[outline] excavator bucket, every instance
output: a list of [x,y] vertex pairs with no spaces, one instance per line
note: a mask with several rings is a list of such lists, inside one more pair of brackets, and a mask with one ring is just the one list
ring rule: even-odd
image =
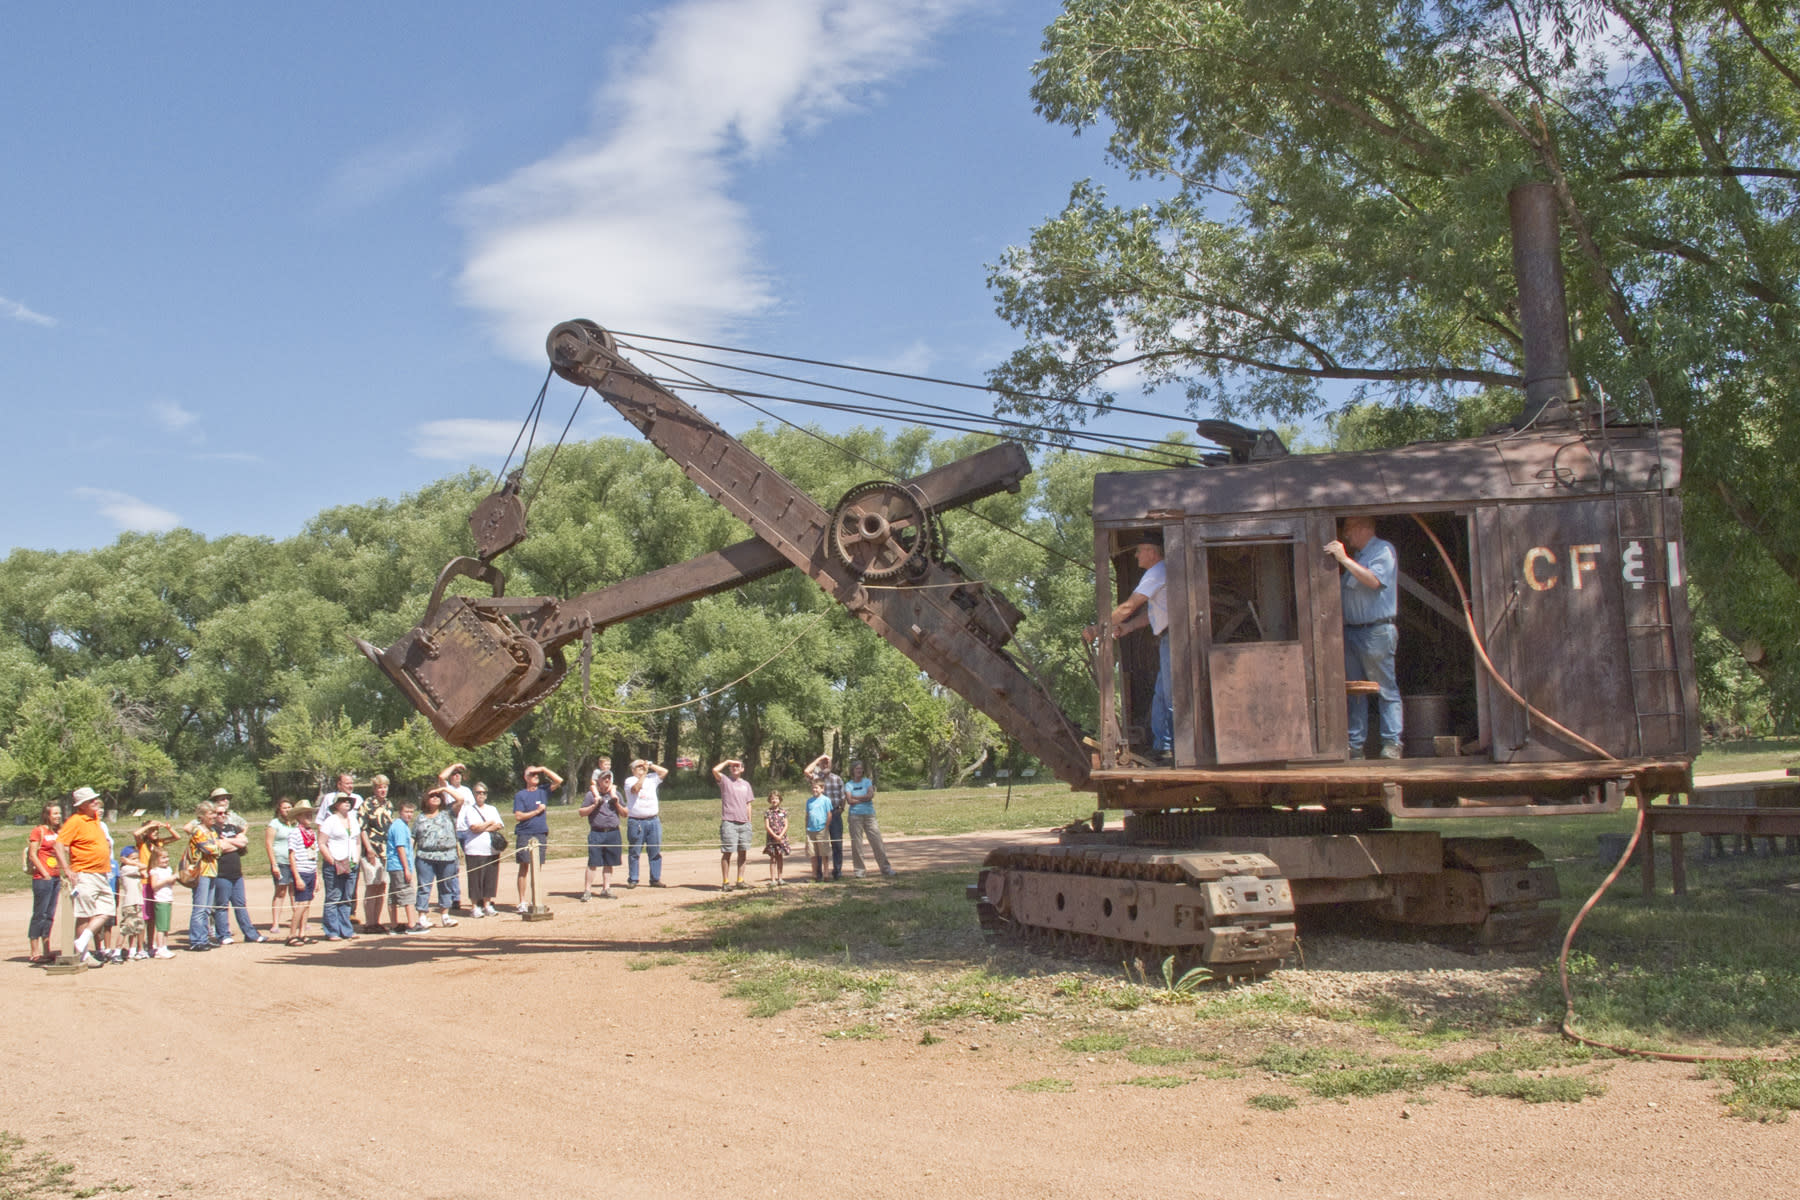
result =
[[357,647],[394,682],[448,743],[463,748],[474,748],[492,740],[550,693],[562,680],[567,670],[560,651],[547,655],[537,641],[521,632],[505,613],[477,598],[441,595],[449,578],[459,574],[483,576],[493,569],[462,558],[446,567],[422,622],[385,650],[358,638]]

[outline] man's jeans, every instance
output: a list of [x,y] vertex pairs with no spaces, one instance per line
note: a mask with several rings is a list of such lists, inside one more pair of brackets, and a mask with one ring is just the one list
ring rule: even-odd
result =
[[202,876],[195,881],[192,891],[192,909],[188,934],[189,949],[211,946],[212,912],[216,877]]
[[831,843],[831,876],[834,880],[841,878],[844,837],[844,809],[833,807],[828,822],[828,831]]
[[650,880],[655,882],[660,880],[662,864],[661,835],[662,831],[660,816],[644,818],[627,818],[628,855],[628,881],[634,885],[639,880],[639,847],[644,848],[648,856]]
[[[1344,640],[1346,680],[1375,681],[1379,687],[1378,702],[1380,739],[1383,745],[1399,745],[1402,732],[1402,703],[1395,674],[1395,661],[1398,639],[1397,627],[1391,622],[1358,628],[1345,627]],[[1351,695],[1348,699],[1348,745],[1352,757],[1360,756],[1366,740],[1368,728],[1367,695]]]
[[354,904],[355,886],[359,865],[354,857],[348,870],[339,873],[328,860],[320,864],[325,896],[322,923],[327,937],[347,938],[355,935],[350,916]]
[[230,914],[235,913],[239,928],[244,938],[249,941],[256,941],[260,936],[249,914],[244,880],[241,876],[234,881],[216,876],[213,881],[212,901],[213,905],[214,937],[221,941],[230,934]]
[[1159,664],[1151,706],[1150,725],[1153,751],[1172,751],[1173,713],[1172,699],[1171,644],[1167,629],[1158,640]]

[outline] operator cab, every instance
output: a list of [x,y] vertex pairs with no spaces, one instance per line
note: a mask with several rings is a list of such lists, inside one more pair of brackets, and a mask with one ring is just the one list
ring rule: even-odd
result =
[[1465,590],[1485,650],[1504,679],[1530,702],[1618,758],[1695,753],[1697,704],[1680,549],[1680,433],[1632,427],[1548,430],[1354,453],[1304,455],[1232,453],[1230,462],[1190,469],[1102,474],[1095,479],[1096,606],[1103,615],[1132,591],[1142,574],[1133,551],[1153,530],[1163,537],[1174,722],[1172,756],[1159,761],[1149,735],[1159,649],[1148,629],[1100,641],[1101,767],[1191,769],[1345,763],[1347,706],[1358,685],[1346,683],[1338,564],[1325,550],[1346,516],[1368,515],[1399,557],[1397,671],[1404,711],[1403,751],[1407,760],[1452,756],[1494,763],[1556,762],[1595,757],[1528,715],[1483,669],[1462,608]]

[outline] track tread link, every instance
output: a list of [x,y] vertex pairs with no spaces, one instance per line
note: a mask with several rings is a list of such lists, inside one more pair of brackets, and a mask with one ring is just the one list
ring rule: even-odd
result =
[[987,855],[978,883],[967,889],[982,928],[994,937],[1053,952],[1115,961],[1139,959],[1149,971],[1173,957],[1178,972],[1201,965],[1222,976],[1252,976],[1273,971],[1295,948],[1292,889],[1273,860],[1261,854],[1220,852],[1169,852],[1136,847],[1046,846],[999,848]]

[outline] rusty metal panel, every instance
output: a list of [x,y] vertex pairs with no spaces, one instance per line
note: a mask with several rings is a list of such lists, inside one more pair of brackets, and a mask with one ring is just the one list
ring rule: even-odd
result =
[[[1152,513],[1193,516],[1286,512],[1324,508],[1342,512],[1454,506],[1477,502],[1560,501],[1574,495],[1602,495],[1608,485],[1624,492],[1676,489],[1681,481],[1682,444],[1680,431],[1614,426],[1602,444],[1599,433],[1563,430],[1416,444],[1389,450],[1294,456],[1258,463],[1152,472],[1106,473],[1096,475],[1094,515],[1098,524],[1144,523]],[[1610,451],[1611,479],[1574,464],[1593,452],[1575,444],[1603,445]]]
[[1207,657],[1218,762],[1222,764],[1279,761],[1312,754],[1312,707],[1307,687],[1304,650],[1299,642],[1264,642],[1212,647]]
[[1347,713],[1342,628],[1341,595],[1334,561],[1324,554],[1323,545],[1336,538],[1335,518],[1330,512],[1313,513],[1296,571],[1304,577],[1303,621],[1311,621],[1304,635],[1310,638],[1316,756],[1341,761],[1347,758]]
[[[1497,644],[1509,652],[1512,686],[1536,708],[1620,758],[1632,755],[1637,747],[1632,675],[1626,644],[1624,589],[1617,519],[1612,498],[1507,506],[1500,511],[1504,560],[1484,565],[1504,580],[1512,605],[1510,616],[1488,637],[1490,655]],[[1495,740],[1496,761],[1536,761],[1591,757],[1590,753],[1534,720],[1526,730],[1516,702],[1491,694],[1489,703],[1515,712],[1510,736]]]
[[1198,628],[1203,622],[1204,603],[1196,603],[1196,598],[1205,596],[1206,583],[1203,556],[1190,551],[1189,528],[1177,523],[1164,527],[1170,648],[1171,689],[1173,704],[1173,753],[1176,766],[1189,766],[1211,761],[1210,719],[1206,700],[1203,655],[1197,644]]

